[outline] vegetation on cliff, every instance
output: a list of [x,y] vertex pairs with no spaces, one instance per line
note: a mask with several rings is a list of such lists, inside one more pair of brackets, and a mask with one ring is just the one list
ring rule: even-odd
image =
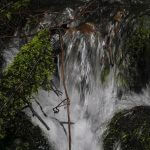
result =
[[1,138],[5,135],[5,131],[6,123],[15,116],[15,114],[28,104],[30,104],[30,99],[32,99],[32,95],[37,93],[40,87],[41,88],[44,86],[45,89],[50,90],[51,88],[50,80],[52,79],[52,75],[54,71],[53,53],[52,50],[50,43],[50,36],[48,30],[44,29],[44,30],[40,31],[29,43],[23,46],[17,56],[15,57],[13,62],[4,70],[3,75],[0,81],[0,107],[0,126],[1,132],[0,136]]

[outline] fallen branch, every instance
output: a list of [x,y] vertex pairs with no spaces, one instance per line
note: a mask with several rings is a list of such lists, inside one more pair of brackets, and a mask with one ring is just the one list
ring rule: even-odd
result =
[[47,130],[50,130],[49,126],[45,123],[45,122],[33,108],[31,103],[26,100],[23,100],[28,106],[31,111],[34,117],[35,116],[36,116],[40,122],[44,125]]
[[[61,125],[64,131],[66,136],[67,136],[67,132],[64,126],[64,124],[68,124],[68,122],[63,121],[59,121],[59,120],[53,117],[50,118],[56,121],[60,124],[60,127]],[[69,123],[72,125],[75,123],[71,122]]]
[[37,104],[40,108],[44,116],[47,117],[47,114],[44,112],[42,107],[40,103],[35,99],[34,99]]
[[37,117],[41,123],[45,126],[47,130],[51,130],[50,129],[46,123],[44,121],[38,114],[37,111],[36,113],[32,106],[29,105],[30,110],[32,111],[33,115]]
[[53,117],[50,118],[58,122],[63,129],[66,136],[67,136],[67,132],[63,124],[57,119]]
[[51,82],[51,86],[52,90],[58,97],[62,95],[63,93],[57,89],[54,83],[53,82],[52,80]]

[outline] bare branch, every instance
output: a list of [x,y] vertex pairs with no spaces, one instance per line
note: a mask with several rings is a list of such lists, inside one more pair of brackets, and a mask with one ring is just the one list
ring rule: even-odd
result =
[[44,111],[40,103],[35,99],[34,99],[36,103],[37,103],[41,110],[44,116],[47,117],[47,115]]
[[52,80],[51,83],[52,87],[51,85],[52,90],[58,97],[62,95],[62,92],[58,90]]
[[69,150],[71,150],[71,126],[70,121],[71,123],[70,112],[70,99],[68,94],[66,85],[65,81],[64,68],[64,45],[62,35],[60,29],[59,31],[59,36],[61,48],[61,62],[62,60],[61,65],[61,71],[62,77],[63,85],[65,92],[67,103],[67,108],[68,122],[68,126],[69,140],[69,144],[68,142],[69,146]]
[[61,107],[66,105],[68,104],[61,104],[63,103],[68,100],[66,99],[63,100],[63,101],[59,103],[56,107],[53,108],[53,112],[55,113],[59,113],[59,107]]
[[30,103],[26,100],[24,99],[23,101],[27,104],[31,111],[34,117],[35,116],[36,116],[40,122],[44,125],[47,130],[50,130],[49,126],[45,123],[45,122],[33,108],[31,103]]

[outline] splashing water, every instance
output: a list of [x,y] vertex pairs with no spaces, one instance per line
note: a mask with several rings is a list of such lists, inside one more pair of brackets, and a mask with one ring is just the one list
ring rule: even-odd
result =
[[[102,85],[100,77],[102,65],[100,63],[103,56],[103,44],[104,42],[99,33],[94,33],[89,35],[83,34],[79,32],[75,32],[72,34],[66,34],[64,38],[65,43],[67,46],[65,58],[65,75],[67,86],[68,93],[71,100],[71,118],[72,126],[71,124],[72,136],[72,149],[85,150],[97,150],[102,149],[102,135],[104,131],[108,121],[113,115],[117,111],[121,109],[128,108],[139,105],[148,104],[149,106],[149,101],[144,97],[149,97],[148,93],[145,91],[143,98],[142,95],[126,96],[124,100],[118,100],[116,95],[117,91],[113,74],[113,67],[110,73],[106,84]],[[54,93],[48,93],[41,90],[38,98],[48,117],[44,117],[39,108],[35,103],[34,106],[35,110],[41,115],[44,120],[49,126],[51,130],[47,131],[43,126],[37,119],[33,117],[32,120],[42,128],[49,139],[54,144],[56,149],[60,150],[64,150],[68,149],[67,146],[67,124],[63,123],[68,121],[67,120],[66,106],[61,107],[59,113],[54,115],[52,108],[53,108],[59,104],[61,100],[65,99],[64,95],[58,98]],[[59,86],[58,84],[58,88],[63,92],[63,87],[61,81]],[[56,79],[56,83],[59,83],[59,79]]]
[[[75,30],[71,32],[67,32],[64,37],[64,42],[67,48],[65,50],[65,78],[68,92],[71,102],[70,108],[71,112],[71,122],[72,150],[103,150],[103,142],[102,135],[105,129],[108,122],[112,117],[114,113],[122,109],[129,109],[135,106],[142,105],[150,105],[149,96],[149,87],[140,95],[135,94],[125,95],[120,101],[117,97],[117,87],[115,83],[115,76],[114,78],[115,67],[112,67],[106,82],[105,84],[102,84],[101,79],[101,71],[104,66],[103,65],[102,60],[104,56],[104,47],[107,39],[102,38],[100,32],[92,33],[84,33]],[[43,125],[39,121],[36,117],[32,117],[32,121],[40,126],[46,136],[49,140],[54,146],[56,150],[67,150],[68,148],[67,113],[66,106],[60,107],[58,114],[54,114],[53,109],[56,106],[63,100],[66,98],[64,94],[63,95],[58,97],[52,92],[48,93],[45,91],[41,90],[37,98],[42,106],[44,111],[47,115],[47,117],[44,116],[39,107],[34,101],[33,106],[35,110],[50,127],[50,131],[47,131]],[[61,73],[59,67],[59,60],[58,65],[59,78],[55,77],[54,82],[59,90],[64,93],[64,91],[61,79]],[[114,36],[114,28],[116,27],[110,24],[108,28],[109,29],[110,43]],[[67,9],[69,15],[73,16],[73,12]]]
[[[100,39],[100,34],[84,35],[78,32],[77,32],[72,35],[67,35],[63,38],[68,47],[66,51],[65,62],[65,75],[67,86],[68,93],[71,100],[71,121],[73,124],[71,125],[72,133],[72,149],[85,150],[92,150],[90,149],[99,150],[99,139],[103,129],[101,126],[103,126],[106,120],[110,118],[114,109],[115,101],[116,101],[113,95],[115,94],[113,76],[108,77],[110,78],[109,84],[104,89],[101,85],[100,76],[101,69],[100,60],[102,56],[102,50],[103,52],[102,43],[102,39]],[[53,93],[48,93],[44,91],[40,91],[40,94],[38,98],[48,117],[44,117],[41,112],[39,107],[34,104],[35,109],[42,117],[52,130],[46,131],[42,125],[40,125],[43,129],[50,140],[56,144],[56,149],[67,150],[67,138],[65,133],[68,126],[60,122],[67,122],[66,106],[60,108],[60,112],[58,114],[54,115],[52,108],[59,104],[61,99],[65,99],[64,94],[60,99]],[[32,118],[36,124],[40,124],[36,118]],[[60,83],[59,89],[63,92],[62,84]]]
[[[103,150],[103,142],[102,135],[105,129],[108,122],[112,117],[115,112],[122,109],[129,109],[135,106],[142,105],[150,105],[149,94],[149,88],[145,89],[141,95],[134,94],[126,95],[123,97],[121,101],[117,98],[117,88],[115,82],[114,71],[115,67],[111,68],[107,82],[103,85],[101,82],[101,72],[103,65],[101,62],[104,54],[103,46],[105,45],[105,40],[101,36],[100,32],[88,34],[84,34],[78,31],[74,32],[65,34],[64,39],[65,44],[67,47],[65,51],[65,76],[68,93],[71,101],[70,109],[71,111],[72,149],[73,150]],[[42,118],[47,124],[50,128],[50,131],[46,130],[44,126],[36,117],[32,117],[32,121],[42,129],[45,135],[54,146],[55,150],[67,150],[68,148],[67,113],[66,106],[60,107],[58,114],[54,114],[53,109],[56,106],[63,100],[66,98],[64,94],[58,97],[52,92],[49,93],[43,90],[39,90],[39,94],[36,98],[40,103],[44,111],[48,115],[45,117],[41,111],[40,107],[33,101],[33,107],[35,110]],[[54,82],[59,90],[64,93],[62,82],[58,77],[54,77]],[[61,79],[61,73],[59,67],[59,61],[58,63],[59,76]],[[30,115],[30,112],[26,112]]]

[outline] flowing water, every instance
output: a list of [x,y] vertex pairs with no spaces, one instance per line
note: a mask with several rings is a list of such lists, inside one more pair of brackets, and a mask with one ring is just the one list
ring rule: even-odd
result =
[[[84,34],[80,32],[75,32],[71,33],[67,33],[64,37],[64,41],[67,46],[65,53],[65,78],[68,92],[71,102],[70,108],[71,112],[71,122],[72,150],[102,150],[102,135],[105,129],[108,122],[112,117],[114,113],[121,109],[128,109],[140,105],[150,105],[148,90],[147,88],[143,95],[138,95],[134,94],[126,95],[120,101],[117,97],[117,88],[114,75],[115,70],[115,66],[112,68],[105,84],[102,84],[101,79],[101,71],[104,66],[101,62],[104,52],[105,39],[102,38],[100,32],[88,34]],[[41,104],[44,110],[48,117],[44,117],[39,107],[36,103],[33,103],[35,109],[41,116],[48,125],[50,127],[50,131],[47,131],[43,125],[34,117],[32,119],[34,123],[39,125],[43,129],[44,133],[48,138],[50,142],[54,144],[55,148],[59,150],[68,150],[68,142],[67,119],[67,111],[66,106],[62,106],[59,110],[60,113],[54,114],[53,109],[56,106],[63,100],[66,98],[64,94],[58,97],[54,92],[48,93],[44,91],[40,91],[40,93],[37,98]],[[63,87],[62,85],[60,67],[58,62],[59,77],[55,77],[55,81],[54,82],[59,90],[64,93]]]
[[[101,77],[101,72],[104,65],[102,62],[104,55],[106,39],[102,37],[101,32],[86,34],[76,31],[71,33],[67,33],[63,36],[64,42],[66,46],[65,53],[65,77],[67,89],[71,102],[70,106],[71,124],[72,150],[103,150],[102,141],[102,135],[108,123],[112,117],[114,113],[121,109],[130,108],[140,105],[150,105],[150,101],[149,88],[145,89],[141,95],[130,93],[123,96],[121,100],[117,98],[117,87],[115,79],[114,74],[116,68],[115,66],[111,67],[109,75],[105,84],[102,84]],[[54,146],[56,150],[67,150],[68,148],[67,114],[66,103],[62,103],[65,105],[59,108],[59,113],[54,113],[53,108],[58,105],[61,101],[65,99],[64,89],[62,84],[60,67],[59,58],[58,59],[58,75],[54,77],[54,82],[58,90],[60,90],[63,94],[58,97],[53,91],[49,93],[43,90],[40,90],[38,95],[36,98],[40,103],[43,108],[43,110],[47,115],[47,117],[44,116],[39,106],[33,100],[33,106],[35,110],[42,118],[50,128],[49,132],[41,123],[36,117],[32,117],[33,124],[39,125],[43,131],[45,135]],[[112,31],[115,27],[110,23],[109,28],[110,38],[113,38],[113,33]],[[12,55],[6,52],[5,55],[6,57]],[[26,113],[30,115],[30,111]]]
[[[101,70],[102,65],[100,64],[103,52],[102,44],[103,42],[99,34],[83,35],[77,32],[71,36],[66,35],[65,42],[68,46],[66,51],[65,60],[65,75],[67,88],[71,102],[70,111],[71,109],[71,121],[73,124],[71,125],[72,133],[72,149],[85,150],[98,150],[100,145],[99,143],[101,136],[100,136],[104,129],[105,121],[109,119],[112,115],[114,110],[115,104],[117,100],[115,96],[116,90],[114,84],[113,73],[110,75],[108,83],[104,88],[101,84],[100,76]],[[41,126],[45,131],[50,140],[56,143],[56,149],[60,149],[67,150],[67,137],[64,131],[64,127],[66,131],[68,126],[60,122],[67,122],[66,106],[62,106],[58,114],[54,114],[53,109],[61,100],[66,99],[64,95],[58,98],[54,93],[48,93],[44,91],[40,91],[40,94],[38,98],[48,117],[42,117],[48,124],[52,130],[47,131]],[[63,87],[61,82],[58,86],[59,90],[63,92]],[[42,115],[39,107],[35,106],[36,111]],[[32,119],[38,124],[38,120],[35,118]],[[54,81],[59,82],[60,81]]]

